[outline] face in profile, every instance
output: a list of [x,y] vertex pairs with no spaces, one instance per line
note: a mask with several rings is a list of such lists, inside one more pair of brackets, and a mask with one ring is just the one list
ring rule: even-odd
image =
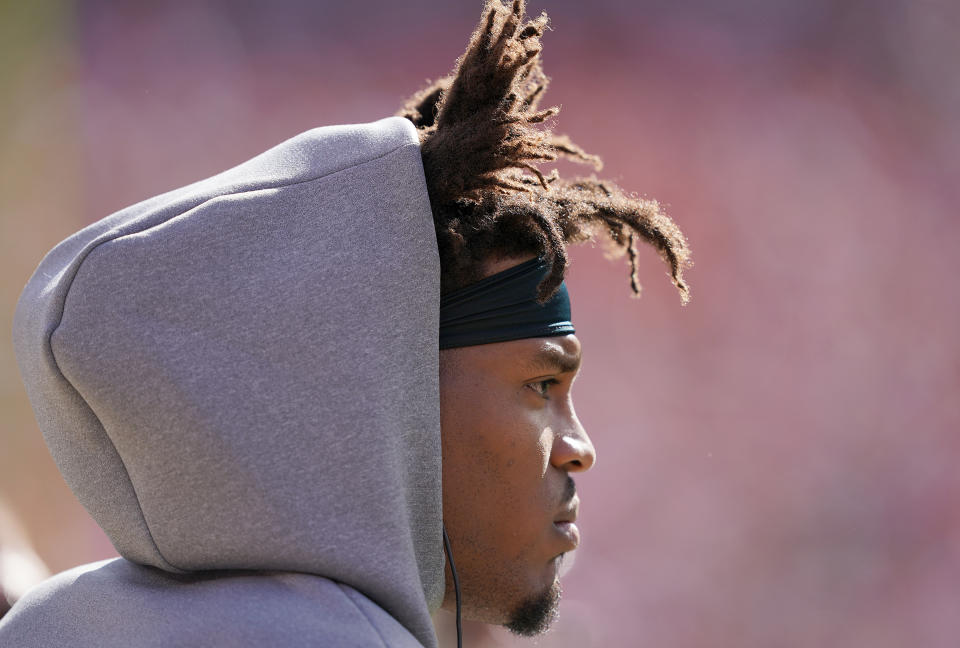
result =
[[[443,515],[461,585],[464,617],[505,626],[520,634],[531,635],[544,631],[553,619],[560,594],[558,577],[564,554],[577,547],[580,535],[574,523],[579,505],[571,474],[590,469],[596,453],[574,410],[570,389],[580,367],[581,348],[577,337],[572,335],[525,339],[441,351],[440,386],[443,461]],[[455,609],[455,600],[449,566],[444,608]]]

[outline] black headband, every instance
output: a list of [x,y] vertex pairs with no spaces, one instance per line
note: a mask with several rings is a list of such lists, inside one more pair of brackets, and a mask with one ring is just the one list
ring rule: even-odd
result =
[[440,349],[469,346],[527,338],[565,335],[575,332],[571,320],[570,299],[564,282],[552,298],[542,305],[536,302],[537,286],[550,270],[549,264],[542,258],[536,258],[490,276],[470,285],[442,296],[440,307]]

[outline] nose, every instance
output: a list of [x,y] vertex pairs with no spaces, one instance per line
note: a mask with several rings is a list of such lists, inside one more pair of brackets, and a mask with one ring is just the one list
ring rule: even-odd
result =
[[561,427],[555,438],[551,454],[551,464],[556,467],[568,472],[583,472],[590,469],[596,461],[596,451],[586,432],[571,407],[570,418],[567,425]]

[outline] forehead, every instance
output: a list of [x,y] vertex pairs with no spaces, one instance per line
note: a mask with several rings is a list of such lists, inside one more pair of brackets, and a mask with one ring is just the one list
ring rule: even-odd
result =
[[560,336],[522,339],[449,350],[459,352],[460,359],[474,365],[480,365],[499,370],[516,370],[534,374],[574,372],[578,370],[581,362],[581,343],[574,334]]
[[532,371],[555,372],[575,372],[579,369],[581,362],[581,344],[574,334],[545,338],[535,338],[530,340],[517,355],[517,362]]

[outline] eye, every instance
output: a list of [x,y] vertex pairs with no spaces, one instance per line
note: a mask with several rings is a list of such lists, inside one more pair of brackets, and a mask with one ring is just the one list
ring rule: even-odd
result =
[[529,387],[539,395],[544,398],[549,398],[549,386],[559,384],[558,380],[552,378],[534,382],[527,385]]

